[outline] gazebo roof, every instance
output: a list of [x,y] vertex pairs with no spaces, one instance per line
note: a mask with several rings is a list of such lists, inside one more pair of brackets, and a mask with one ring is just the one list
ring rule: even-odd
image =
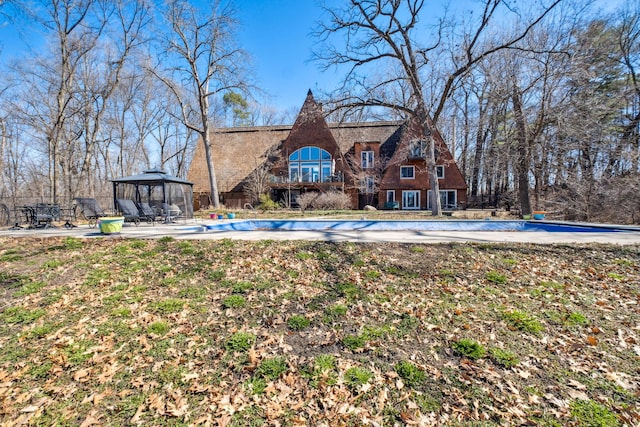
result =
[[112,179],[111,181],[115,183],[126,183],[148,185],[166,183],[175,183],[193,186],[193,183],[178,177],[173,176],[160,169],[150,169],[136,175]]

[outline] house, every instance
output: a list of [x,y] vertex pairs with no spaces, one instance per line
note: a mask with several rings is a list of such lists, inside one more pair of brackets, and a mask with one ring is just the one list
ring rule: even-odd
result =
[[[259,193],[269,192],[273,200],[294,206],[299,195],[310,191],[317,192],[340,191],[350,195],[354,210],[369,205],[381,208],[414,209],[430,209],[429,199],[430,185],[423,152],[426,146],[419,127],[406,122],[388,121],[350,123],[327,123],[320,105],[309,91],[302,107],[293,125],[229,128],[214,129],[211,136],[212,151],[221,201],[227,208],[241,208]],[[437,131],[433,136],[436,146],[436,162],[443,210],[465,207],[467,186],[463,177],[441,136]],[[193,183],[195,209],[208,206],[210,202],[208,176],[203,143],[196,148],[187,179]]]

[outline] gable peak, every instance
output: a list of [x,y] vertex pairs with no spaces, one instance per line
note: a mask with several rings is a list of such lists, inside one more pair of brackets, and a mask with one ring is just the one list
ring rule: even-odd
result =
[[309,89],[302,107],[300,112],[304,111],[311,112],[311,111],[315,112],[319,111],[320,113],[322,110],[322,105],[316,101],[311,89]]
[[311,90],[309,90],[302,106],[297,117],[294,127],[297,123],[299,125],[303,123],[312,122],[318,120],[324,120],[322,109],[322,104],[318,103],[315,99]]

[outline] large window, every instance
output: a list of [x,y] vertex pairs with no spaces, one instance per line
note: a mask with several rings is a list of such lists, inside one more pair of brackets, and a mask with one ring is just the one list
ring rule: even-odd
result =
[[318,147],[308,146],[297,150],[289,156],[289,178],[291,182],[330,182],[334,171],[333,160],[329,152]]
[[402,209],[420,209],[420,192],[412,190],[410,191],[402,191]]
[[[440,190],[439,194],[440,198],[441,208],[447,210],[452,210],[457,208],[457,194],[456,190]],[[427,209],[431,209],[431,196],[432,192],[429,189],[428,194]]]
[[426,141],[422,140],[412,140],[409,145],[409,153],[408,157],[411,159],[421,159],[425,158],[427,145]]
[[373,168],[374,166],[374,151],[362,151],[361,154],[361,167],[364,169]]
[[403,179],[413,179],[415,176],[415,170],[414,166],[401,166],[400,169],[400,178]]

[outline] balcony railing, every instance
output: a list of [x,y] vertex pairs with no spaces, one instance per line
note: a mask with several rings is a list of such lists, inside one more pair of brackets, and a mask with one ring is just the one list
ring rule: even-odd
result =
[[344,176],[341,174],[335,174],[329,176],[323,177],[323,180],[303,180],[301,176],[299,180],[290,180],[288,176],[281,176],[271,175],[270,182],[273,184],[308,184],[329,183],[344,182]]

